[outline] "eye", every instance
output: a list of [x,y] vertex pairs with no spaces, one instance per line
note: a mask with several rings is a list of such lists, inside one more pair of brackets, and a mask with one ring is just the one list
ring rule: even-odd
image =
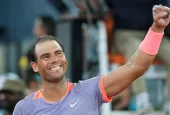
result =
[[43,59],[48,59],[49,57],[49,55],[45,55],[44,54]]
[[56,56],[60,56],[59,57],[63,56],[63,53],[61,52],[56,52]]
[[61,52],[59,52],[56,54],[60,56],[61,54]]

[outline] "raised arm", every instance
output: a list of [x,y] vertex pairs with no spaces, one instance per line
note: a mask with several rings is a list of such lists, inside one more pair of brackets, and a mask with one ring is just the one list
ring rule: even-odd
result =
[[111,97],[119,93],[127,87],[135,80],[139,77],[144,74],[145,70],[146,71],[153,61],[158,51],[161,40],[162,39],[165,27],[168,25],[170,20],[169,15],[169,8],[159,5],[160,6],[156,5],[153,8],[153,17],[154,21],[145,38],[142,42],[137,50],[132,56],[130,60],[124,65],[113,71],[105,76],[103,81],[104,87],[106,91],[107,96]]

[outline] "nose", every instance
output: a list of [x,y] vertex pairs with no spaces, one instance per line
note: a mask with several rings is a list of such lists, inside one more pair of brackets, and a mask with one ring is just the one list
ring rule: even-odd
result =
[[56,55],[52,55],[50,61],[51,59],[51,63],[55,63],[58,62],[58,59]]

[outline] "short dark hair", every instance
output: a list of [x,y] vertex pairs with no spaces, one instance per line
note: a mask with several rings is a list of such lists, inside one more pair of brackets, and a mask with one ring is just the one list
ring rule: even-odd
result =
[[55,20],[50,16],[42,15],[40,15],[37,19],[41,21],[42,23],[42,27],[46,29],[47,33],[47,35],[50,35],[55,36],[56,24]]
[[27,54],[27,57],[30,62],[36,62],[37,60],[35,52],[36,45],[39,43],[51,40],[53,40],[57,42],[59,44],[63,51],[64,53],[64,48],[63,44],[59,41],[60,40],[56,38],[56,37],[48,35],[43,35],[45,36],[40,36],[32,46],[29,50]]

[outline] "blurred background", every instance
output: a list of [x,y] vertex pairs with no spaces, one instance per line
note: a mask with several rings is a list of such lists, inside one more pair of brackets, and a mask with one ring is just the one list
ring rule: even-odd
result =
[[[41,87],[41,80],[40,76],[33,72],[30,66],[26,55],[30,47],[37,37],[43,35],[54,35],[64,44],[66,57],[68,61],[68,69],[66,75],[67,81],[76,82],[107,73],[126,63],[130,57],[135,51],[145,36],[146,32],[152,24],[153,20],[152,15],[152,6],[160,4],[170,6],[170,0],[86,0],[0,0],[0,115],[12,115],[13,109],[16,103],[27,95],[40,89]],[[170,76],[169,72],[170,58],[170,43],[169,39],[170,35],[170,27],[168,26],[165,31],[165,37],[157,57],[149,69],[141,78],[136,80],[131,86],[114,97],[112,102],[102,106],[101,115],[137,115],[141,114],[152,115],[170,115]]]

